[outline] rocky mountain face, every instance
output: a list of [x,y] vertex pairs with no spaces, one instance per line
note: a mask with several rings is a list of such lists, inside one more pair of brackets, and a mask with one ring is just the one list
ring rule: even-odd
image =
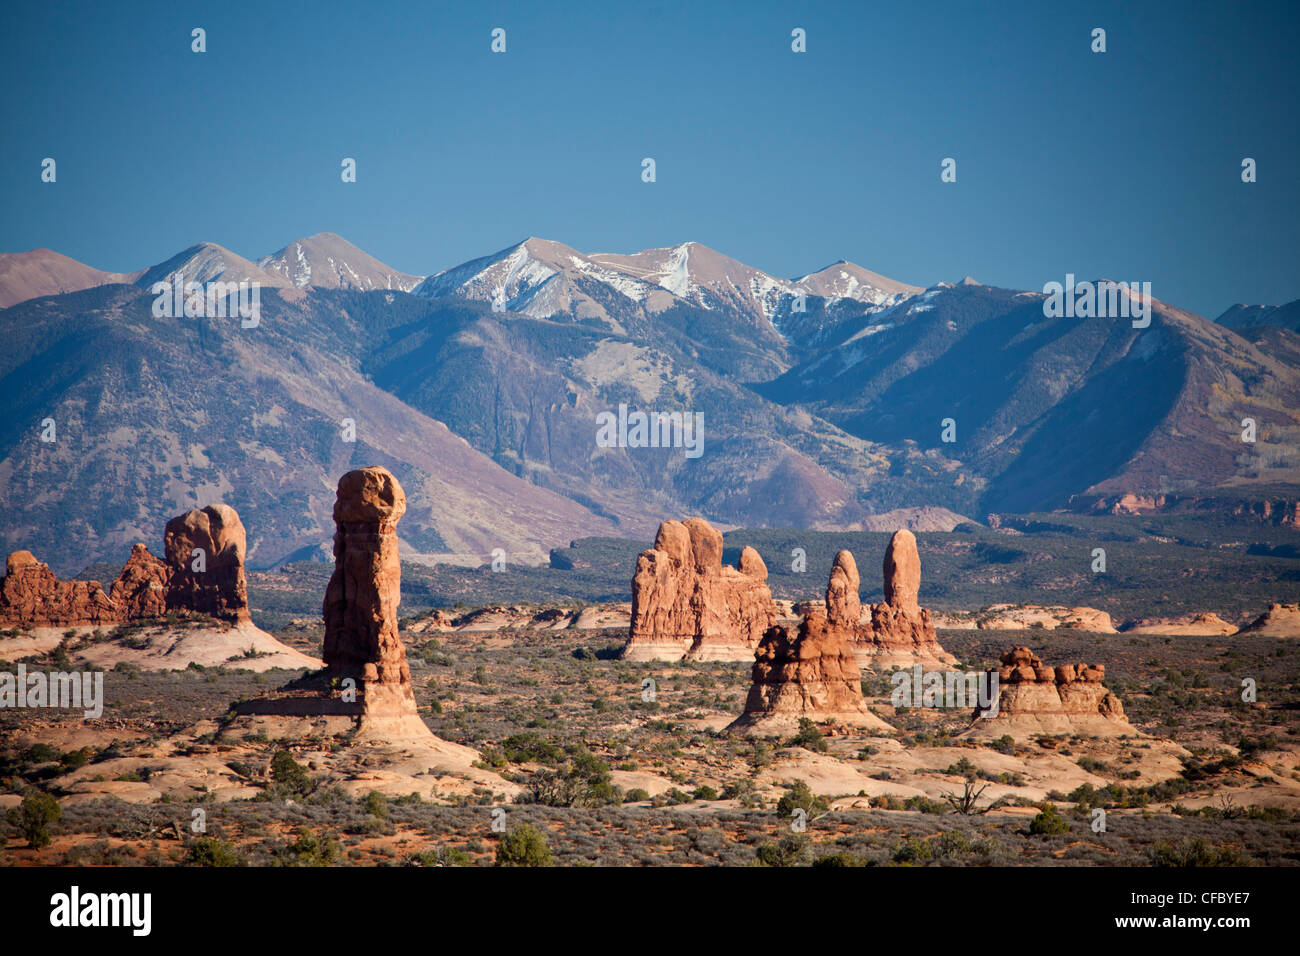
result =
[[[1042,295],[961,282],[919,290],[843,261],[797,279],[778,279],[694,242],[627,255],[581,252],[537,237],[422,279],[390,268],[328,232],[301,240],[255,262],[204,242],[137,274],[109,277],[63,264],[45,279],[36,252],[0,262],[7,343],[0,370],[11,413],[0,425],[0,547],[38,546],[55,568],[71,571],[121,552],[159,519],[213,500],[229,500],[255,529],[247,551],[252,568],[328,552],[331,477],[362,461],[385,465],[425,508],[407,515],[401,531],[408,556],[483,561],[498,547],[512,560],[543,560],[549,547],[586,535],[650,536],[666,514],[696,514],[734,525],[826,529],[951,527],[965,515],[1176,500],[1230,494],[1251,514],[1257,489],[1275,503],[1300,500],[1300,335],[1251,315],[1239,332],[1157,301],[1145,329],[1121,319],[1047,318]],[[260,322],[250,329],[237,318],[155,318],[152,285],[181,277],[194,282],[256,282],[262,287]],[[1244,419],[1254,420],[1253,442],[1243,441]]]
[[257,265],[266,272],[285,278],[296,288],[344,288],[362,291],[383,290],[410,291],[420,284],[424,277],[405,274],[391,268],[336,234],[327,232],[294,241],[277,252],[258,260]]
[[[1045,318],[1044,295],[965,284],[939,286],[898,304],[840,324],[828,341],[758,391],[777,402],[801,406],[854,434],[888,446],[900,445],[958,460],[949,488],[934,500],[962,513],[1041,510],[1071,505],[1072,498],[1148,490],[1158,492],[1232,484],[1295,483],[1300,463],[1293,450],[1300,423],[1300,370],[1291,354],[1262,347],[1221,326],[1155,300],[1148,328],[1134,328],[1129,318]],[[1244,418],[1253,418],[1258,425],[1253,444],[1242,440]]]
[[1215,320],[1218,324],[1247,334],[1244,330],[1251,329],[1262,326],[1285,329],[1295,333],[1300,333],[1300,299],[1281,305],[1252,305],[1238,304],[1227,310]]
[[[511,475],[447,428],[372,383],[353,356],[370,320],[349,292],[291,290],[294,301],[267,289],[258,327],[245,329],[239,319],[154,318],[150,293],[132,286],[113,285],[20,304],[4,313],[9,346],[0,358],[0,380],[10,397],[9,414],[0,424],[0,537],[8,550],[36,546],[54,567],[70,573],[98,560],[112,560],[170,516],[216,500],[235,506],[251,531],[247,561],[256,567],[319,552],[332,533],[333,476],[360,461],[382,462],[425,502],[402,526],[411,554],[469,553],[484,561],[498,547],[512,560],[543,560],[549,548],[582,533],[609,534],[615,525],[572,500]],[[360,304],[388,310],[387,293],[368,293]],[[384,312],[386,322],[406,318],[399,306]]]
[[130,282],[138,278],[138,273],[131,275],[101,271],[48,249],[38,249],[22,253],[0,254],[0,308],[4,308],[32,298],[68,293],[107,284]]

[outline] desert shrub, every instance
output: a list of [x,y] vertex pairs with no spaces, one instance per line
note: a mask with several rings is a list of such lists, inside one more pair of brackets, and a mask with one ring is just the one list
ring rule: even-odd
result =
[[897,847],[892,856],[893,862],[906,865],[926,862],[932,858],[933,852],[929,841],[914,837],[906,840]]
[[710,801],[718,799],[718,793],[714,788],[708,785],[700,785],[694,791],[692,795],[694,800],[703,800]]
[[190,842],[184,860],[185,865],[212,867],[234,867],[244,865],[244,861],[234,846],[214,837],[202,837]]
[[1033,818],[1030,824],[1029,833],[1036,835],[1059,835],[1069,832],[1070,828],[1069,824],[1059,813],[1053,804],[1048,803],[1044,805],[1040,813]]
[[755,863],[760,866],[775,867],[787,867],[809,863],[811,854],[811,840],[805,835],[788,834],[775,843],[764,843],[755,850]]
[[827,742],[815,723],[807,718],[800,718],[797,732],[790,742],[791,746],[800,746],[811,751],[820,752],[825,752],[828,748]]
[[810,814],[827,811],[828,805],[824,800],[814,794],[806,782],[802,780],[797,780],[787,786],[786,793],[782,795],[777,804],[777,813],[783,817],[788,817],[797,809],[801,809]]
[[498,843],[495,866],[549,867],[553,865],[551,852],[542,833],[529,823],[523,823],[503,835]]
[[284,866],[315,867],[330,866],[339,860],[342,854],[342,848],[337,839],[330,834],[319,836],[309,829],[305,828],[299,831],[294,842],[288,845],[280,855],[279,862]]
[[271,763],[271,776],[279,792],[289,794],[304,794],[310,787],[310,779],[305,768],[296,761],[288,749],[281,749],[275,753]]
[[553,765],[561,761],[564,756],[564,751],[551,741],[534,732],[521,732],[510,736],[501,744],[501,751],[507,761],[515,763],[537,763]]
[[933,800],[921,795],[916,795],[903,800],[902,809],[920,812],[926,814],[943,814],[948,812],[948,806],[942,802]]
[[25,796],[19,807],[9,810],[9,821],[18,828],[28,842],[29,846],[36,848],[47,846],[51,842],[49,826],[61,817],[62,809],[57,800],[48,794],[38,791],[32,791]]
[[377,791],[371,790],[365,799],[364,804],[364,808],[367,814],[377,819],[382,820],[387,816],[388,808],[388,802],[386,797]]
[[1167,840],[1158,841],[1149,852],[1149,858],[1153,866],[1166,867],[1203,867],[1248,866],[1255,862],[1248,854],[1228,844],[1213,844],[1201,836],[1177,841]]
[[866,857],[844,852],[826,854],[814,860],[813,866],[820,867],[866,867],[873,864]]

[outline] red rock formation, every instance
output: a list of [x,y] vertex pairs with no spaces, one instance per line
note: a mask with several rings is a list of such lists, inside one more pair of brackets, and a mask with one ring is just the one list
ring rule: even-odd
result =
[[869,626],[856,629],[853,647],[861,659],[878,668],[909,667],[917,663],[939,667],[955,666],[957,660],[940,646],[929,610],[919,605],[921,566],[914,533],[904,529],[896,532],[891,538],[883,560],[883,580],[885,601],[871,605]]
[[60,581],[46,564],[39,562],[29,551],[21,550],[9,555],[6,565],[6,575],[0,583],[0,625],[7,627],[62,627],[107,625],[119,623],[123,618],[121,611],[96,581]]
[[173,518],[167,522],[164,535],[165,560],[170,570],[166,603],[169,610],[189,611],[229,620],[249,620],[245,566],[246,532],[236,511],[228,505],[216,504]]
[[398,628],[401,569],[395,528],[406,509],[406,497],[396,478],[383,467],[374,466],[347,472],[339,481],[333,514],[336,525],[334,548],[336,567],[328,585],[323,606],[325,625],[323,658],[330,676],[358,680],[362,729],[384,733],[429,733],[419,718],[410,682],[410,673]]
[[815,610],[805,616],[796,628],[786,625],[775,625],[766,632],[756,652],[751,685],[743,714],[727,728],[782,731],[796,728],[801,717],[820,723],[846,724],[889,731],[889,726],[867,709],[861,694],[861,674],[855,657],[845,640],[846,630],[830,623],[823,612]]
[[835,557],[829,580],[825,598],[826,614],[828,621],[835,626],[856,630],[861,624],[860,577],[852,552],[842,549]]
[[168,565],[151,553],[143,543],[138,543],[133,546],[130,557],[110,591],[110,597],[127,621],[165,616],[167,609],[166,604],[170,571]]
[[1028,647],[1019,646],[1002,655],[998,669],[999,695],[996,715],[976,718],[971,729],[981,735],[998,736],[1004,733],[1022,737],[1034,734],[1080,734],[1091,736],[1137,735],[1138,731],[1126,721],[1121,702],[1101,684],[1105,676],[1104,665],[1073,664],[1054,667],[1046,665]]
[[698,517],[684,522],[668,520],[660,525],[654,547],[639,555],[632,585],[632,618],[623,657],[632,660],[666,659],[721,660],[748,660],[768,627],[776,620],[777,610],[766,582],[767,568],[758,553],[750,547],[743,550],[737,567],[722,566],[723,535]]

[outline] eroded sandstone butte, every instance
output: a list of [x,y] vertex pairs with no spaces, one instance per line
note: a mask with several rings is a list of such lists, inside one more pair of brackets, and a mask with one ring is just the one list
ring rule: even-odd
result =
[[702,518],[692,518],[684,522],[671,520],[661,523],[653,547],[639,555],[632,583],[632,614],[628,641],[621,655],[628,660],[751,660],[760,640],[779,615],[766,582],[768,571],[759,553],[751,547],[744,548],[736,567],[722,565],[723,535]]
[[221,503],[193,510],[167,521],[164,535],[165,561],[170,571],[166,603],[169,609],[186,610],[226,620],[247,620],[249,616],[245,570],[246,531],[234,508]]
[[219,503],[168,520],[164,535],[164,559],[159,559],[142,543],[135,544],[125,565],[107,593],[95,581],[61,581],[28,551],[18,551],[10,555],[0,587],[0,625],[23,628],[104,626],[162,617],[171,612],[200,614],[241,625],[250,621],[245,570],[246,532],[235,509]]
[[996,716],[977,715],[970,730],[981,736],[1000,736],[1025,737],[1035,734],[1078,734],[1097,737],[1110,737],[1140,733],[1126,720],[1120,700],[1103,686],[1105,665],[1071,664],[1055,667],[1047,665],[1027,647],[1019,646],[1002,655],[997,673],[999,684],[999,695]]
[[20,550],[8,555],[5,578],[0,583],[0,623],[7,627],[62,627],[117,624],[123,619],[120,609],[96,581],[59,581],[49,566],[37,560],[30,551]]
[[831,622],[821,610],[814,608],[797,625],[777,624],[767,630],[755,653],[751,686],[742,715],[729,726],[729,730],[784,732],[797,728],[800,719],[808,719],[821,724],[846,725],[890,731],[889,725],[868,710],[861,694],[861,673],[855,656],[846,640],[847,630]]

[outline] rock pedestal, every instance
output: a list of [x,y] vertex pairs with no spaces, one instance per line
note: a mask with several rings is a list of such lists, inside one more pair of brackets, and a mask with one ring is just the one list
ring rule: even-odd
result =
[[895,532],[890,541],[883,560],[884,602],[871,605],[869,625],[859,629],[855,634],[853,647],[860,659],[879,669],[912,666],[917,663],[938,668],[955,666],[958,660],[940,646],[929,610],[919,605],[921,567],[914,534],[906,529]]
[[396,478],[383,467],[369,467],[349,472],[340,479],[333,514],[336,525],[334,540],[335,569],[327,588],[323,606],[325,625],[323,658],[330,678],[352,678],[358,682],[362,729],[385,734],[428,733],[418,716],[403,644],[399,636],[397,610],[400,600],[400,564],[396,526],[406,509],[406,497]]

